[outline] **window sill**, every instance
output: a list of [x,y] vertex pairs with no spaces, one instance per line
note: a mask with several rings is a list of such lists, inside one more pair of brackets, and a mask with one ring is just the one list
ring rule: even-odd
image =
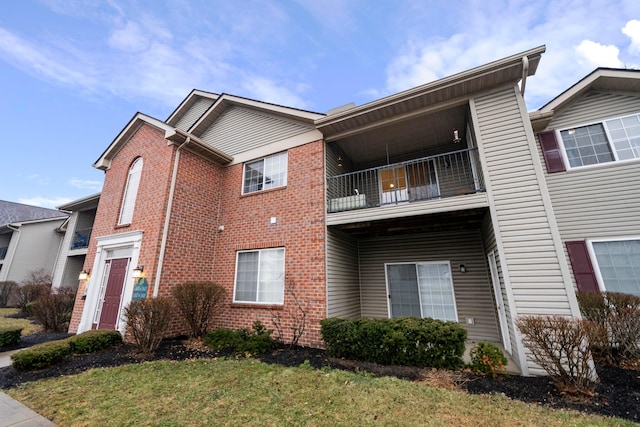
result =
[[260,304],[256,303],[236,302],[231,302],[231,308],[246,309],[246,308],[255,309],[283,310],[283,304]]
[[261,190],[249,193],[244,193],[240,195],[240,198],[248,197],[263,194],[265,194],[277,191],[285,190],[287,187],[286,185],[284,186],[278,187],[265,190]]
[[131,227],[131,223],[126,223],[128,224],[117,224],[114,228],[114,229],[118,229]]

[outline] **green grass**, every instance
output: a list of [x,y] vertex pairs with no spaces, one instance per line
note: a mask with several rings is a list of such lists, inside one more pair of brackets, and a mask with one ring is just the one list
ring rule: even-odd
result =
[[179,362],[163,361],[92,370],[78,375],[27,383],[6,393],[62,426],[177,426],[230,425],[285,426],[289,425],[320,426],[334,425],[349,426],[385,425],[420,426],[485,426],[591,426],[636,425],[626,421],[586,415],[571,411],[558,411],[510,400],[503,395],[479,396],[441,389],[393,378],[380,378],[334,370],[317,370],[269,365],[250,359],[239,360],[222,359]]
[[22,337],[42,330],[41,326],[33,324],[30,320],[21,318],[7,318],[6,316],[12,315],[18,313],[20,309],[14,308],[0,308],[0,328],[7,327],[12,328],[16,327],[23,328],[22,333]]

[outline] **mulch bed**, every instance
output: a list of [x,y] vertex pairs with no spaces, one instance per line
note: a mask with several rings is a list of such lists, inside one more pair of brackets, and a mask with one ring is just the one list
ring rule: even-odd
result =
[[[640,423],[640,370],[605,366],[597,368],[601,383],[597,384],[595,397],[589,398],[579,398],[558,393],[547,377],[526,377],[514,376],[494,378],[463,371],[445,373],[447,380],[460,390],[475,394],[502,393],[510,398],[557,409],[573,409],[589,413],[622,418]],[[88,355],[77,355],[60,364],[39,371],[19,373],[10,367],[0,368],[0,388],[5,389],[14,387],[22,383],[42,379],[76,374],[92,368],[111,367],[151,360],[183,360],[229,356],[230,352],[218,352],[186,340],[165,340],[154,355],[143,357],[135,354],[132,346],[127,344]],[[433,374],[433,370],[402,366],[388,366],[329,357],[323,350],[297,347],[292,349],[280,348],[270,353],[254,356],[262,362],[294,367],[306,362],[316,368],[328,367],[353,371],[368,372],[376,376],[394,376],[408,380],[430,383],[424,379]],[[19,344],[27,346],[51,340],[65,338],[67,334],[51,334],[40,333],[31,335],[26,345],[27,336]]]

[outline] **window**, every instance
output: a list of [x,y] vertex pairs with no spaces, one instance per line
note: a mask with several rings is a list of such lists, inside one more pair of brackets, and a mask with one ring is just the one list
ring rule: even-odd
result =
[[234,302],[276,304],[283,304],[284,296],[284,248],[276,248],[251,251],[238,251],[237,256],[236,275],[234,295]]
[[561,130],[560,134],[568,162],[571,167],[577,167],[624,160],[640,159],[640,114],[636,114],[576,128]]
[[140,181],[143,164],[143,160],[139,157],[134,161],[130,167],[121,208],[120,217],[118,224],[130,224],[132,221],[136,198]]
[[457,313],[450,266],[449,262],[438,262],[426,263],[386,264],[387,282],[389,299],[390,317],[412,316],[437,319],[445,321],[457,321]]
[[250,162],[245,164],[243,186],[243,194],[279,187],[287,185],[287,172],[288,154],[286,152],[277,154],[258,160]]
[[606,291],[632,294],[640,296],[640,240],[621,240],[617,241],[595,241],[591,242],[596,262],[596,269],[599,273],[600,282],[604,287]]

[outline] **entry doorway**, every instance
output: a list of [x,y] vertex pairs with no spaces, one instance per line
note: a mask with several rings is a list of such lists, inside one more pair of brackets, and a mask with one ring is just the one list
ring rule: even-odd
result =
[[108,329],[113,330],[117,329],[124,287],[130,262],[130,258],[109,259],[105,263],[104,273],[93,323],[93,329]]

